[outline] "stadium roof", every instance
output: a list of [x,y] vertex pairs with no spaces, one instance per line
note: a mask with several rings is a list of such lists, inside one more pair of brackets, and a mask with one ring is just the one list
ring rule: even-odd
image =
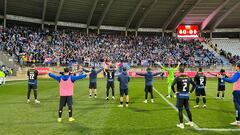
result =
[[213,30],[217,28],[240,28],[240,0],[0,0],[0,18],[5,18],[8,20],[14,20],[44,24],[75,27],[86,28],[121,30],[138,30],[145,29],[154,31],[173,30],[180,24],[196,24],[203,30]]

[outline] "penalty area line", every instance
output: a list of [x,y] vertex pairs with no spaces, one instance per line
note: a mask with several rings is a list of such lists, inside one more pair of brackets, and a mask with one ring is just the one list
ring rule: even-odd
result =
[[[198,131],[219,131],[217,132],[226,131],[230,131],[235,132],[240,131],[240,129],[228,128],[200,128],[196,123],[192,123],[194,124],[193,128]],[[153,89],[165,102],[171,106],[174,110],[178,112],[178,110],[175,105],[174,105],[162,94],[155,88],[153,86]],[[189,121],[186,115],[184,113],[183,115],[185,120],[188,121]]]

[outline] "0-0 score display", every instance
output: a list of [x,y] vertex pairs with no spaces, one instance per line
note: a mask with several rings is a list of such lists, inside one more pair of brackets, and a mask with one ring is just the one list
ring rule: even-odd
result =
[[176,36],[181,37],[198,37],[198,26],[196,25],[179,25],[177,29],[177,30],[178,35]]

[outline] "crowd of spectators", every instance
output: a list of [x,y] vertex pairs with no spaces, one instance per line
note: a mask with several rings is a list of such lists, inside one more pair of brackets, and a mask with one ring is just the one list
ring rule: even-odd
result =
[[220,59],[214,56],[214,54],[208,50],[204,48],[198,40],[188,40],[188,41],[171,37],[149,36],[131,36],[109,35],[104,34],[100,35],[93,34],[87,35],[73,30],[69,31],[65,30],[53,31],[46,29],[42,30],[37,28],[18,26],[13,26],[5,29],[0,29],[0,49],[5,51],[16,58],[21,65],[28,63],[36,63],[47,64],[51,63],[64,65],[75,62],[82,63],[97,63],[102,62],[106,59],[116,62],[123,61],[131,64],[132,65],[147,65],[152,64],[158,61],[166,65],[172,64],[176,64],[179,62],[187,66],[201,66],[205,67],[221,63]]
[[226,50],[220,49],[219,52],[219,54],[223,56],[228,59],[231,64],[235,64],[239,59],[240,61],[240,56],[238,55],[233,55],[229,52],[224,51]]
[[218,51],[220,55],[223,56],[229,60],[229,64],[230,62],[233,66],[239,59],[240,61],[240,55],[231,55],[233,54],[222,49],[219,49],[217,44],[211,44],[210,47],[212,47],[217,53]]

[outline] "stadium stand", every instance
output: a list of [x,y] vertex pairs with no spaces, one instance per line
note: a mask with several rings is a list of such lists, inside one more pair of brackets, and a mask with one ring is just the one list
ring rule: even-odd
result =
[[231,63],[235,63],[238,59],[239,61],[240,53],[239,55],[240,47],[240,40],[238,39],[231,39],[225,38],[223,39],[212,39],[213,47],[218,51],[220,55],[226,57],[229,61]]
[[1,41],[3,42],[1,48],[10,54],[10,56],[14,55],[20,64],[29,63],[40,63],[44,64],[51,63],[65,65],[73,62],[84,63],[96,63],[103,62],[106,58],[115,61],[124,61],[132,64],[133,65],[140,65],[146,62],[149,64],[153,64],[158,61],[162,61],[165,65],[172,64],[177,64],[177,60],[188,66],[201,66],[206,67],[215,64],[221,64],[221,60],[214,53],[203,47],[202,43],[197,40],[190,40],[188,41],[171,37],[147,36],[130,36],[104,35],[93,35],[87,36],[82,33],[72,31],[68,32],[62,31],[49,31],[48,29],[42,30],[34,28],[19,26],[15,26],[7,29],[1,35]]
[[217,44],[217,47],[220,51],[221,49],[232,54],[233,55],[239,55],[240,48],[239,43],[240,45],[240,40],[238,39],[229,39],[225,38],[227,39],[212,39],[212,41],[216,46]]

